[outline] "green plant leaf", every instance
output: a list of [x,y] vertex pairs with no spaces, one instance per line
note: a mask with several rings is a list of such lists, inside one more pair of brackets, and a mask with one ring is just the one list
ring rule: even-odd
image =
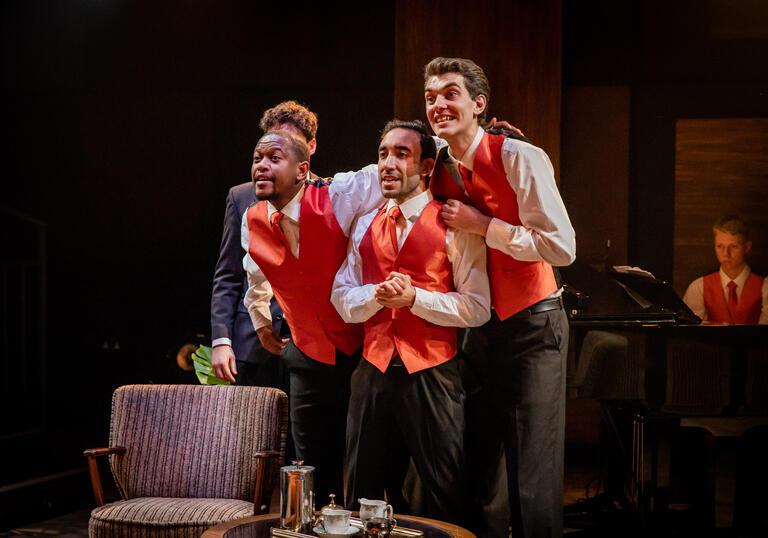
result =
[[208,385],[229,385],[231,382],[218,378],[213,374],[212,365],[212,347],[201,345],[192,355],[196,375],[201,384]]
[[197,371],[195,373],[197,377],[201,384],[208,385],[228,385],[232,383],[221,379],[213,375],[207,375]]

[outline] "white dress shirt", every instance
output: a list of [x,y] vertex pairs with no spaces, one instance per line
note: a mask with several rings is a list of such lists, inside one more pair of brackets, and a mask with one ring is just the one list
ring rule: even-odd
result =
[[[377,165],[369,165],[356,172],[337,173],[328,187],[330,201],[338,223],[344,234],[348,237],[354,221],[356,217],[382,205],[383,199],[379,185]],[[270,285],[263,273],[248,252],[249,233],[246,212],[243,216],[241,231],[241,244],[246,253],[243,259],[243,266],[247,273],[249,286],[244,298],[244,302],[256,330],[272,324],[269,302],[273,294]],[[301,201],[304,187],[296,195],[281,211],[285,216],[280,226],[299,226]],[[278,211],[268,200],[267,205],[267,215],[271,222],[272,213]],[[297,235],[297,256],[301,250]],[[286,224],[285,219],[290,219]]]
[[[487,246],[501,251],[518,260],[531,262],[544,261],[554,266],[567,266],[575,260],[575,234],[557,187],[551,162],[543,150],[528,143],[507,137],[502,144],[502,159],[507,180],[516,195],[521,225],[512,225],[494,217],[489,225],[485,239]],[[478,126],[474,140],[460,160],[449,153],[450,157],[472,170],[476,152],[485,131]],[[435,138],[440,148],[447,143],[443,140]]]
[[[707,319],[706,309],[704,299],[704,277],[699,277],[692,282],[688,287],[682,299],[694,313],[704,321],[708,320]],[[761,293],[762,297],[762,306],[758,324],[768,324],[768,279],[764,279]],[[741,273],[733,280],[737,284],[736,292],[737,300],[740,300],[744,286],[751,272],[750,267],[746,264]],[[724,271],[719,270],[720,279],[724,297],[727,304],[729,294],[728,285],[732,280]]]
[[[416,298],[410,312],[436,325],[459,327],[478,326],[490,320],[490,290],[486,270],[486,251],[484,242],[480,236],[459,230],[450,229],[446,230],[446,242],[447,256],[452,265],[455,292],[444,292],[429,291],[415,287]],[[363,284],[362,273],[362,262],[359,251],[359,245],[378,211],[376,210],[359,218],[350,241],[349,254],[336,276],[331,296],[331,301],[343,319],[350,323],[359,323],[367,320],[383,307],[374,299],[374,284]],[[425,207],[432,199],[431,192],[425,191],[399,205],[407,226],[398,229],[398,243],[402,245]],[[390,198],[387,205],[387,212],[397,203]]]

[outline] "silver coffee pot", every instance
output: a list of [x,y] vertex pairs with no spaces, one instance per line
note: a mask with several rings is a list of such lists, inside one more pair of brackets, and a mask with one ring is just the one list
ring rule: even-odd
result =
[[314,466],[303,466],[303,461],[299,460],[290,465],[281,467],[281,527],[296,532],[306,532],[311,531],[314,517]]

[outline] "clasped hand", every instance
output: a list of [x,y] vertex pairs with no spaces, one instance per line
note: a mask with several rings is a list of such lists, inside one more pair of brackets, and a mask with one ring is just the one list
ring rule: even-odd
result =
[[374,286],[374,297],[378,303],[387,308],[396,308],[409,307],[413,306],[415,299],[415,289],[411,282],[410,276],[394,271],[387,276],[386,280]]

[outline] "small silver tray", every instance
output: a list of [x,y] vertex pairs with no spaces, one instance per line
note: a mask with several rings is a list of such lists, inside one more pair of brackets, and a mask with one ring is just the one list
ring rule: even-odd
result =
[[[270,535],[275,538],[316,538],[316,536],[312,534],[306,534],[276,527],[272,527],[270,530]],[[423,531],[399,526],[394,526],[389,536],[407,538],[412,538],[423,537],[424,535]],[[350,525],[362,530],[363,526],[362,521],[358,518],[352,517],[350,520]]]

